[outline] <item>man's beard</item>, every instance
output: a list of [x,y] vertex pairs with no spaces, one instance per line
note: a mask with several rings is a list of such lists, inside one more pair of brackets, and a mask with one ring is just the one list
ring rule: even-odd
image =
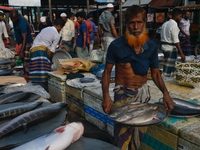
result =
[[125,35],[125,39],[126,38],[129,45],[135,48],[139,48],[143,46],[147,41],[148,39],[148,35],[146,29],[143,29],[143,31],[139,36],[135,36],[128,31],[128,29],[126,29]]

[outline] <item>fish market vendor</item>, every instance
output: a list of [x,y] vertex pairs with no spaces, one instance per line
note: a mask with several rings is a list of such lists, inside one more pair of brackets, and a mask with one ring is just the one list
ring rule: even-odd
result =
[[59,42],[60,38],[60,34],[59,33],[63,27],[64,26],[64,22],[62,19],[58,19],[54,22],[54,26],[44,28],[36,37],[34,40],[32,47],[30,50],[30,54],[29,71],[29,81],[36,83],[40,85],[46,90],[48,91],[47,74],[47,72],[51,71],[51,59]]
[[[118,106],[133,102],[138,102],[147,103],[150,99],[150,94],[148,85],[146,84],[147,80],[147,75],[149,67],[151,70],[151,76],[153,81],[163,94],[163,102],[167,110],[172,110],[174,106],[174,103],[169,94],[160,73],[159,68],[157,45],[154,41],[148,38],[148,34],[146,28],[146,11],[141,7],[137,5],[134,5],[126,9],[125,15],[125,19],[126,27],[125,35],[113,41],[110,45],[107,53],[105,70],[104,71],[102,81],[103,99],[102,106],[106,114],[110,112],[111,106]],[[123,150],[130,149],[138,149],[140,145],[138,129],[131,126],[122,126],[121,124],[115,127],[114,134],[116,145]],[[114,102],[110,99],[109,90],[110,74],[114,65],[116,70],[115,81],[116,86],[114,89]]]

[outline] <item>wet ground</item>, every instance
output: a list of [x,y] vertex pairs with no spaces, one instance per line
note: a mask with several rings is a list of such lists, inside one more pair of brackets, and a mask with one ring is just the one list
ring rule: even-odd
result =
[[113,144],[113,137],[111,136],[106,132],[100,129],[96,126],[89,122],[84,118],[79,116],[72,111],[70,110],[66,111],[68,112],[67,117],[67,121],[72,122],[82,122],[84,126],[84,132],[83,136],[86,137],[98,139],[109,143]]

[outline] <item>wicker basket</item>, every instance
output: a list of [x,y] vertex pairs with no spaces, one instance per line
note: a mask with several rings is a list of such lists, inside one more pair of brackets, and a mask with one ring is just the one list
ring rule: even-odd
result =
[[184,63],[176,62],[175,69],[176,79],[177,83],[184,86],[195,87],[199,87],[200,81],[200,63]]

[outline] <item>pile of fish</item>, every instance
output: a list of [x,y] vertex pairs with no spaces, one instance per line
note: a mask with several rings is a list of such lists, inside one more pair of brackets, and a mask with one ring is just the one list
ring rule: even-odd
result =
[[[83,127],[78,123],[75,125],[69,125],[55,129],[57,127],[58,127],[64,123],[67,112],[66,111],[67,104],[63,102],[52,103],[39,101],[38,100],[40,96],[31,92],[14,91],[6,93],[4,93],[6,87],[0,87],[0,149],[10,149],[17,145],[31,140],[39,136],[30,137],[28,141],[26,137],[30,135],[34,128],[34,132],[40,132],[39,135],[49,134],[47,135],[43,137],[43,140],[48,139],[44,149],[55,149],[54,146],[57,145],[56,140],[63,138],[62,140],[66,140],[66,135],[73,134],[68,140],[68,144],[71,144],[71,142],[76,140],[82,135],[83,131]],[[48,128],[41,132],[41,128],[47,128],[47,126],[41,126],[50,122],[52,120],[54,124],[53,127]],[[12,88],[13,87],[15,88],[19,85],[8,85]],[[54,129],[56,130],[52,133],[48,133]],[[18,135],[24,136],[24,138],[17,136]],[[67,143],[62,142],[61,146],[62,145]],[[43,143],[42,141],[37,143]],[[55,122],[55,120],[60,122]],[[70,143],[70,138],[72,138]],[[59,137],[58,135],[59,132]],[[34,145],[35,146],[38,144]]]
[[144,103],[135,102],[127,105],[123,105],[119,107],[111,107],[111,112],[110,110],[109,117],[111,118],[115,121],[124,124],[133,125],[137,126],[148,125],[154,124],[160,122],[165,118],[168,116],[168,112],[165,108],[164,106],[154,104]]
[[[45,107],[38,108],[24,113],[16,117],[8,122],[1,125],[0,128],[0,139],[6,135],[15,131],[21,128],[23,128],[25,133],[27,130],[27,125],[36,124],[36,123],[40,123],[49,119],[55,116],[60,112],[62,108],[66,107],[67,105],[66,103],[58,102],[57,103],[51,104]],[[38,101],[37,103],[32,105],[35,107],[32,107],[32,109],[41,104]],[[15,112],[23,110],[23,108],[21,109],[16,108],[14,111]],[[12,114],[8,109],[8,114]]]
[[[171,116],[179,117],[183,117],[196,116],[200,114],[200,105],[197,104],[192,102],[177,98],[173,98],[171,99],[175,102],[174,107],[174,108],[170,113]],[[160,99],[159,102],[155,103],[158,104],[163,105],[163,99]]]

